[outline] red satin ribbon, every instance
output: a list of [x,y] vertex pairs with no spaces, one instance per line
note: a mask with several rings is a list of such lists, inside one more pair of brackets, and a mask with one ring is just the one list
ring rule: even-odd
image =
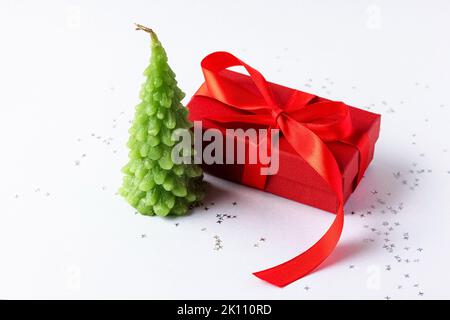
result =
[[[362,155],[367,147],[367,139],[353,139],[351,121],[348,108],[344,103],[331,101],[315,102],[317,96],[294,90],[288,103],[284,105],[278,104],[269,84],[259,72],[229,53],[225,52],[215,52],[204,58],[201,64],[205,79],[205,82],[195,94],[220,101],[229,107],[224,113],[213,110],[202,110],[200,118],[225,123],[233,122],[263,125],[269,127],[279,128],[285,138],[299,155],[319,174],[337,196],[338,202],[335,219],[322,238],[306,251],[294,258],[274,267],[253,274],[259,278],[280,287],[285,286],[308,274],[319,265],[331,254],[339,240],[343,227],[344,212],[343,208],[344,202],[342,186],[342,176],[335,158],[324,141],[342,141],[356,146]],[[253,82],[254,87],[246,87],[222,75],[221,71],[233,66],[244,66]],[[243,183],[259,188],[264,189],[266,177],[255,173],[247,174],[244,166]],[[367,160],[361,155],[358,181],[367,165]]]

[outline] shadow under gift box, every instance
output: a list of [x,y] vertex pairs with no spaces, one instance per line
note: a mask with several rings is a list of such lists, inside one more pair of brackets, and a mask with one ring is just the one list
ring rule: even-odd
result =
[[[279,147],[279,169],[276,174],[267,176],[264,191],[327,211],[335,213],[337,209],[338,201],[336,194],[332,192],[326,183],[294,150],[280,132]],[[359,152],[357,148],[346,143],[336,141],[334,142],[325,142],[337,161],[342,175],[343,193],[346,202],[358,183],[357,179],[359,167]],[[243,164],[225,164],[226,149],[225,144],[225,129],[268,128],[263,126],[247,125],[232,123],[223,123],[207,120],[202,120],[202,129],[218,129],[224,134],[223,155],[223,164],[201,164],[206,173],[242,184]],[[349,106],[349,111],[354,131],[358,134],[367,134],[369,139],[368,164],[373,159],[375,144],[379,136],[380,126],[380,115],[360,109]],[[194,95],[187,106],[189,110],[189,120],[198,121],[202,119],[199,111],[199,107],[213,110],[225,106],[222,102],[202,96]],[[269,83],[272,91],[280,105],[286,104],[292,93],[293,89],[273,83]],[[238,82],[249,89],[253,84],[250,77],[230,70],[223,70],[220,75],[231,80]],[[330,101],[323,98],[317,97],[312,102]],[[232,137],[235,141],[235,150],[234,155],[236,158],[236,137]],[[203,149],[211,142],[203,142]],[[246,139],[246,154],[248,151],[248,139]]]

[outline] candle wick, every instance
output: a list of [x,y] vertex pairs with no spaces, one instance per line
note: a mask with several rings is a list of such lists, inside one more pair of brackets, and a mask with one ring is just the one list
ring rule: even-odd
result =
[[140,24],[135,23],[136,28],[134,29],[137,30],[141,30],[146,32],[150,34],[152,38],[153,41],[158,41],[157,35],[156,34],[152,29],[147,27]]

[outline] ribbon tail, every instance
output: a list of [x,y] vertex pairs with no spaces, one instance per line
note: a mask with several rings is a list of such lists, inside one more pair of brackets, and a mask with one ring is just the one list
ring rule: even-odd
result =
[[[313,132],[297,123],[287,116],[279,117],[279,125],[286,138],[291,145],[297,152],[324,180],[335,194],[337,198],[337,208],[335,220],[325,234],[311,247],[306,251],[292,259],[274,267],[253,274],[259,278],[279,287],[283,287],[299,279],[311,272],[318,266],[332,253],[338,242],[343,229],[344,212],[343,207],[344,203],[342,191],[342,176],[335,158],[331,152],[323,142]],[[298,139],[303,136],[306,139]]]
[[308,274],[316,268],[332,253],[338,242],[343,228],[344,214],[342,206],[340,206],[332,224],[322,238],[306,251],[294,258],[274,267],[268,269],[253,273],[257,277],[278,287],[283,287],[303,277]]

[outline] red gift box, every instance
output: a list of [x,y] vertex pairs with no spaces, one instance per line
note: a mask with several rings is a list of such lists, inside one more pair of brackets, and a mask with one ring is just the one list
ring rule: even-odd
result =
[[[190,121],[202,121],[202,129],[216,129],[225,134],[225,129],[278,128],[281,132],[278,151],[279,161],[279,169],[276,174],[262,177],[260,173],[261,164],[202,164],[205,171],[222,178],[258,188],[265,191],[337,214],[333,224],[321,239],[309,249],[300,255],[278,266],[254,274],[260,278],[278,286],[284,286],[309,273],[321,263],[333,250],[339,239],[343,224],[343,205],[358,184],[373,157],[375,145],[380,132],[380,115],[276,84],[267,82],[260,73],[227,52],[216,52],[206,57],[202,62],[202,68],[206,81],[188,103]],[[244,66],[250,76],[228,70],[232,66]],[[250,142],[246,140],[246,149],[250,148]],[[225,163],[226,153],[222,157]]]
[[[321,178],[295,151],[282,135],[279,141],[279,170],[277,174],[268,176],[264,190],[271,193],[330,212],[336,212],[338,200],[327,184]],[[338,162],[342,174],[344,199],[347,200],[358,183],[357,177],[359,170],[359,153],[357,149],[349,144],[336,141],[326,143]],[[369,145],[367,157],[369,162],[373,157],[375,144],[378,138],[380,129],[380,115],[360,109],[349,107],[351,121],[354,128],[368,136]],[[241,124],[230,123],[225,127],[223,123],[219,123],[212,121],[204,120],[200,109],[222,110],[224,106],[223,102],[198,95],[194,95],[188,104],[190,121],[202,120],[202,127],[206,129],[215,128],[225,133],[225,129],[240,128],[245,129],[249,127]],[[223,154],[223,164],[201,164],[205,171],[216,176],[242,184],[242,176],[244,168],[244,164],[225,164],[226,154]],[[281,104],[285,103],[293,89],[273,83],[269,83],[272,90],[278,97]],[[249,85],[251,81],[249,76],[227,70],[223,70],[221,75],[243,85]],[[318,101],[328,101],[318,97]],[[204,142],[203,148],[209,144]],[[248,147],[248,140],[245,141]]]

